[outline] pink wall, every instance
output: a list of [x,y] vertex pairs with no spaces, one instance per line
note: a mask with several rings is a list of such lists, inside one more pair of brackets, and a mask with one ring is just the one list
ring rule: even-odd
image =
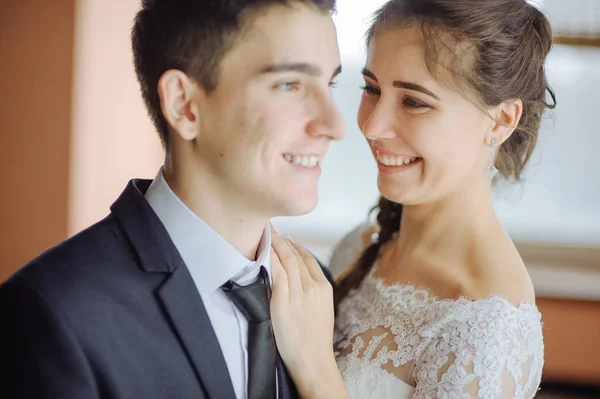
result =
[[73,91],[70,187],[68,227],[68,234],[74,234],[108,214],[109,207],[132,177],[153,177],[162,163],[162,152],[158,137],[151,125],[139,93],[139,87],[134,73],[129,40],[132,21],[139,6],[139,0],[80,0],[76,14],[75,35],[75,51]]
[[109,212],[109,207],[131,177],[153,177],[162,162],[162,149],[145,111],[133,69],[129,40],[132,21],[139,4],[138,0],[65,0],[50,3],[41,0],[0,1],[0,121],[2,128],[0,135],[0,157],[6,166],[0,191],[0,282],[5,279],[34,256],[102,218]]
[[69,154],[74,11],[75,0],[63,0],[50,3],[43,0],[0,1],[0,158],[3,165],[0,188],[0,281],[4,280],[20,266],[40,252],[64,239],[67,234]]

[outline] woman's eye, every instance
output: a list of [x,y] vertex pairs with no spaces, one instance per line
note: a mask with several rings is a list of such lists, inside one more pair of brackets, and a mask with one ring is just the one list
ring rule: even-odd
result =
[[361,86],[361,88],[366,94],[371,95],[377,96],[381,94],[379,89],[376,88],[368,84],[364,84],[366,85]]
[[429,106],[428,105],[415,100],[411,98],[404,98],[403,100],[403,104],[409,108],[417,109],[422,108],[429,108]]

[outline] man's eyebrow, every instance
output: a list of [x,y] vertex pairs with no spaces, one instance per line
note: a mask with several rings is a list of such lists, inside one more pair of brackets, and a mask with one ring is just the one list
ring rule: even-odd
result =
[[332,76],[332,79],[339,75],[342,71],[342,67],[340,64],[335,70]]
[[[304,73],[313,77],[318,77],[322,75],[322,71],[320,67],[316,65],[308,63],[285,63],[281,64],[273,64],[266,67],[261,70],[261,74],[279,73],[288,72],[299,72]],[[332,75],[332,79],[341,73],[342,69],[340,64],[334,71]]]
[[261,74],[279,73],[286,72],[299,72],[307,74],[311,76],[317,77],[322,75],[321,68],[313,64],[305,63],[285,63],[283,64],[273,64],[266,67],[261,70]]

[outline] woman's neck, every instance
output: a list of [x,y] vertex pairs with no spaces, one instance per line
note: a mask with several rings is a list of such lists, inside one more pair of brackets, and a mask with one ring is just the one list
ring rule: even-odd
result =
[[495,236],[497,231],[502,228],[494,210],[489,187],[482,187],[477,190],[458,190],[454,193],[435,203],[404,206],[399,234],[395,244],[394,255],[395,261],[399,262],[410,257],[415,254],[433,254],[436,258],[451,259],[466,265],[473,255],[473,248],[489,235]]

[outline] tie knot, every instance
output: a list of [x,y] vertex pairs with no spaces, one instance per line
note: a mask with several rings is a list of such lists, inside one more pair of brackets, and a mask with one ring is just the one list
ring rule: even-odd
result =
[[244,315],[249,323],[259,323],[265,321],[270,320],[270,287],[268,284],[268,276],[266,270],[263,266],[258,277],[257,281],[246,286],[242,286],[230,280],[222,286],[224,292]]

